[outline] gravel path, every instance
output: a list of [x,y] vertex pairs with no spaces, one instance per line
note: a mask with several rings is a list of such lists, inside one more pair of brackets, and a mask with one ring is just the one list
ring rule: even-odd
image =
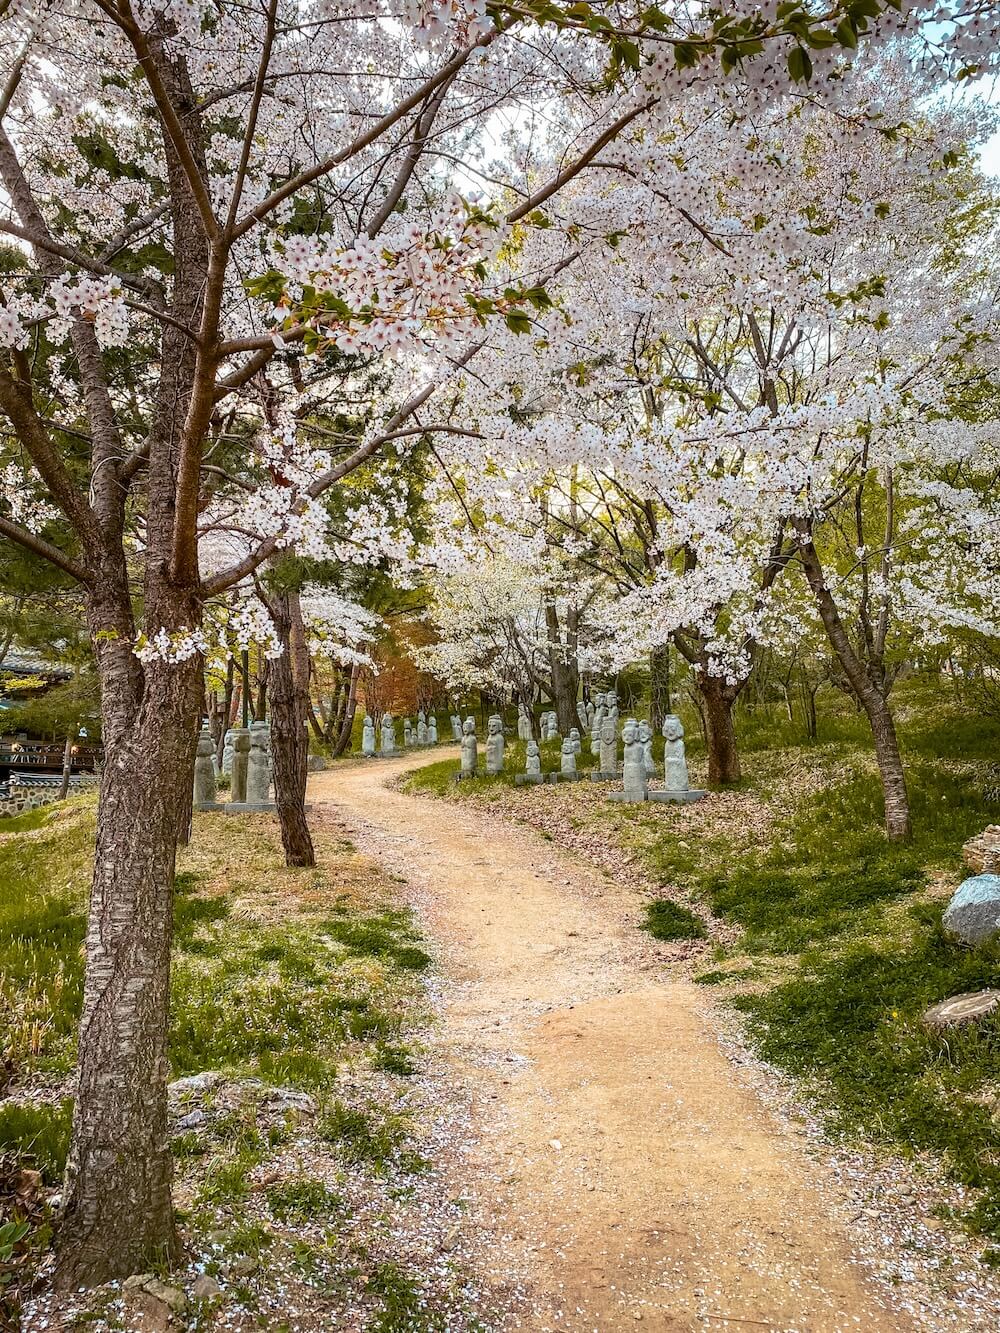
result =
[[515,1280],[527,1293],[508,1326],[543,1330],[614,1330],[644,1326],[660,1331],[758,1328],[805,1333],[912,1329],[912,1323],[854,1259],[838,1185],[780,1120],[768,1113],[748,1079],[726,1058],[707,996],[684,979],[654,985],[627,915],[635,910],[630,891],[524,828],[490,822],[487,830],[476,812],[385,787],[422,760],[410,756],[313,775],[309,794],[319,812],[329,802],[362,848],[408,882],[429,934],[439,945],[444,975],[441,1040],[460,1078],[475,1088],[476,1148],[455,1184],[467,1198],[483,1239],[479,1260],[495,1279]]

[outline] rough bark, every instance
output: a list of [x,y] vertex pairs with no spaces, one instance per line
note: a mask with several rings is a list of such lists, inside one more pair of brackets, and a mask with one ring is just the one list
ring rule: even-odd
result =
[[664,719],[672,712],[669,648],[668,643],[653,649],[650,655],[651,693],[650,720],[654,732],[659,733],[663,725]]
[[733,716],[734,692],[718,677],[699,671],[697,675],[697,687],[703,704],[708,760],[708,781],[715,786],[740,782],[741,769]]
[[800,549],[803,566],[828,637],[855,697],[867,715],[871,728],[884,796],[886,833],[890,841],[907,841],[912,837],[907,785],[892,714],[886,697],[884,676],[863,659],[855,650],[832,595],[827,587],[821,561],[808,529],[800,526]]
[[111,680],[131,670],[118,653],[102,672],[103,716],[106,756],[102,775],[93,882],[86,944],[87,962],[71,1151],[65,1179],[63,1213],[58,1236],[57,1281],[62,1288],[97,1284],[177,1256],[170,1194],[172,1174],[166,1111],[168,999],[176,836],[182,794],[192,769],[200,694],[200,657],[179,665],[154,664],[147,668],[141,705],[111,689]]
[[315,866],[315,854],[306,816],[305,801],[308,765],[309,657],[297,592],[285,591],[269,599],[269,606],[284,652],[270,663],[269,690],[271,710],[271,735],[275,796],[287,866]]
[[357,695],[361,672],[360,664],[353,664],[351,671],[349,686],[342,722],[335,742],[333,751],[334,757],[338,757],[348,751],[351,741],[358,700]]
[[576,617],[572,607],[567,612],[565,643],[561,634],[557,610],[553,603],[546,606],[546,620],[549,648],[549,661],[552,699],[557,716],[557,722],[560,735],[567,736],[574,727],[579,728],[577,709],[580,682],[577,658],[577,632]]

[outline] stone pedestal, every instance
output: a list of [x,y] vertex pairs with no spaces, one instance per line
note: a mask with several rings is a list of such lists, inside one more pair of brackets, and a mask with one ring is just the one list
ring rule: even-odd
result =
[[545,778],[543,774],[539,773],[521,773],[515,775],[515,785],[519,786],[526,785],[540,785],[545,782]]
[[697,801],[708,795],[708,790],[686,788],[688,789],[675,791],[665,790],[653,790],[648,793],[648,800],[661,802],[688,803]]

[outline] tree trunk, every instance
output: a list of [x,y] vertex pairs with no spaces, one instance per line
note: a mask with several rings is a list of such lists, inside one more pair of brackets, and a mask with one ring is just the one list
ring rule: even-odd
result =
[[912,835],[907,786],[891,709],[874,671],[855,651],[831,593],[826,585],[821,562],[808,528],[800,524],[798,528],[802,562],[829,639],[857,700],[869,719],[884,793],[886,834],[890,841],[907,842]]
[[662,644],[653,649],[650,654],[651,692],[650,723],[655,733],[660,733],[664,720],[672,711],[670,671],[669,644]]
[[357,706],[357,693],[361,672],[360,664],[355,664],[351,670],[350,682],[342,724],[334,748],[334,757],[338,757],[347,752],[350,746]]
[[127,695],[115,691],[115,673],[101,670],[106,758],[102,773],[93,880],[86,945],[86,972],[71,1150],[66,1171],[62,1220],[59,1228],[56,1279],[61,1288],[99,1284],[177,1257],[171,1200],[172,1166],[168,1140],[166,1091],[169,978],[176,840],[183,794],[190,785],[201,696],[201,658],[196,656],[180,664],[149,663],[140,705],[134,712]]
[[740,782],[741,770],[733,717],[733,694],[721,679],[699,670],[696,675],[698,691],[702,699],[708,757],[708,782],[716,786]]
[[[574,727],[580,729],[576,706],[579,692],[579,670],[573,642],[563,645],[561,640],[556,607],[551,604],[546,607],[546,618],[549,647],[549,661],[552,699],[555,706],[559,734],[565,738]],[[567,640],[573,640],[572,632],[567,632]]]
[[309,659],[298,596],[294,591],[285,591],[271,599],[269,608],[285,651],[270,662],[269,687],[272,725],[271,732],[275,796],[287,866],[314,866],[316,861],[305,809],[308,762]]

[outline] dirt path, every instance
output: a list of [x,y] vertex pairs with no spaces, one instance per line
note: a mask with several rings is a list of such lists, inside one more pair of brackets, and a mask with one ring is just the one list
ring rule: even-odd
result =
[[527,1267],[529,1300],[510,1325],[538,1330],[672,1330],[761,1329],[823,1333],[910,1329],[851,1261],[850,1244],[832,1184],[744,1083],[717,1043],[705,995],[687,981],[652,984],[631,955],[632,929],[620,924],[627,892],[524,828],[484,826],[474,811],[384,788],[386,781],[421,762],[410,757],[314,775],[309,784],[312,801],[333,803],[361,846],[414,886],[424,902],[427,929],[444,947],[444,1039],[478,1089],[479,1143],[467,1173],[477,1219],[490,1232],[496,1273]]

